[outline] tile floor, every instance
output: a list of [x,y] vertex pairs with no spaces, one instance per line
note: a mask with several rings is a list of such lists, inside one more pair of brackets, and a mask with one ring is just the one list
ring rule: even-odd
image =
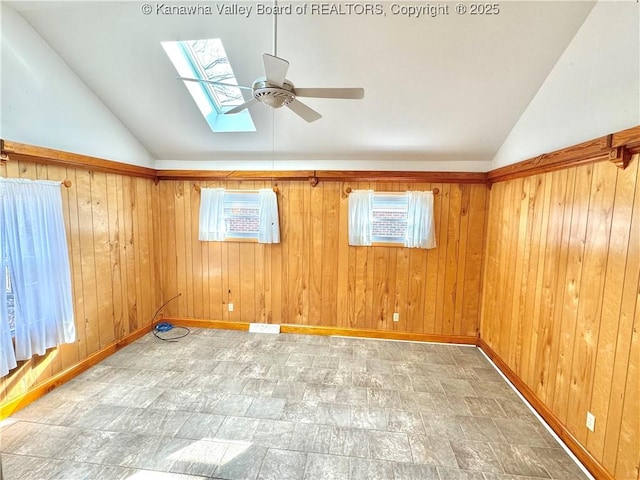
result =
[[476,348],[443,345],[284,334],[273,335],[221,330],[194,329],[190,335],[174,343],[161,342],[149,334],[0,424],[0,440],[4,480],[65,479],[304,479],[439,479],[466,480],[585,479],[584,475]]

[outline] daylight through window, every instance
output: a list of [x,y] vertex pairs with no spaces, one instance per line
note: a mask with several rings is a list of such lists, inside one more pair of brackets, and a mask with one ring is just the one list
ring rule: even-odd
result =
[[245,102],[240,88],[221,40],[216,38],[184,41],[174,41],[160,42],[163,48],[174,66],[180,77],[191,78],[219,82],[226,85],[187,81],[183,82],[213,132],[233,132],[256,131],[250,112],[246,109],[236,114],[228,115],[223,113]]

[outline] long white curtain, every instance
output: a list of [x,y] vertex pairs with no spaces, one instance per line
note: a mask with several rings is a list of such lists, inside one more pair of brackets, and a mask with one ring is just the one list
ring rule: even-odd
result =
[[[15,360],[26,360],[35,354],[43,355],[47,349],[63,343],[72,343],[76,339],[71,289],[70,270],[59,182],[0,179],[0,232],[2,251],[0,256],[8,267],[15,299]],[[0,333],[2,337],[2,357],[0,375],[7,374],[5,367],[11,368],[14,363],[10,349],[6,348],[7,342],[6,332],[8,321],[6,309],[6,298],[3,294],[4,307],[0,309]]]
[[408,203],[407,217],[408,217],[407,234],[404,244],[405,247],[423,248],[436,248],[433,207],[434,202],[433,193],[429,192],[407,191]]
[[199,240],[204,241],[224,241],[226,236],[226,231],[224,213],[224,188],[201,188],[201,200],[199,216]]
[[259,222],[258,243],[280,243],[279,219],[278,214],[278,209],[276,193],[271,189],[259,189]]
[[373,227],[372,218],[373,212],[372,208],[373,190],[353,190],[349,196],[348,222],[349,240],[349,245],[360,246],[372,245],[372,240]]

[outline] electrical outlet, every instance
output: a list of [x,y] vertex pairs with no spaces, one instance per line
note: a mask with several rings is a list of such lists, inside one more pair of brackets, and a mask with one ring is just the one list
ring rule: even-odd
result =
[[234,307],[233,303],[228,303],[228,310],[229,312],[233,312],[234,308]]
[[595,417],[591,412],[587,412],[586,419],[586,427],[592,432],[596,431],[595,430]]
[[398,322],[399,320],[399,314],[398,312],[394,312],[393,315],[393,320],[394,322]]

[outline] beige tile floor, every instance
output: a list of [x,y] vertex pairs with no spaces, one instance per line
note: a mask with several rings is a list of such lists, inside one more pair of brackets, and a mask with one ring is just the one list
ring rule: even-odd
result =
[[309,479],[439,479],[472,480],[585,479],[584,474],[475,347],[284,334],[273,335],[221,330],[193,329],[190,335],[171,344],[147,335],[0,424],[0,447],[4,480],[65,479]]

